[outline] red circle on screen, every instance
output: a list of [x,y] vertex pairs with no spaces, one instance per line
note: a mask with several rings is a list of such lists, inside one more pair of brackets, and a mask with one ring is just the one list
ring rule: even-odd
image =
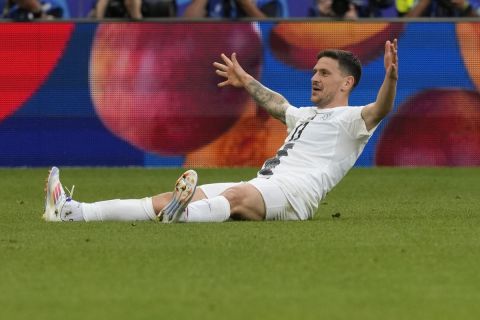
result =
[[0,70],[0,86],[1,90],[0,99],[0,121],[9,116],[23,105],[38,89],[42,85],[54,68],[62,55],[66,45],[74,29],[74,24],[68,23],[7,23],[5,24],[0,24],[0,60],[2,64]]
[[376,149],[376,164],[386,166],[480,166],[480,94],[474,91],[455,89],[433,89],[417,94],[401,105],[397,111],[393,113],[391,118],[382,133]]
[[216,84],[224,80],[215,73],[212,63],[220,60],[220,54],[236,52],[243,67],[254,77],[258,76],[261,62],[262,49],[258,32],[252,23],[203,23],[157,24],[146,23],[124,24],[103,24],[98,28],[91,55],[90,70],[91,91],[96,111],[105,125],[112,133],[143,150],[165,155],[182,155],[207,144],[229,129],[238,119],[244,110],[249,97],[245,90],[228,87],[218,88]]

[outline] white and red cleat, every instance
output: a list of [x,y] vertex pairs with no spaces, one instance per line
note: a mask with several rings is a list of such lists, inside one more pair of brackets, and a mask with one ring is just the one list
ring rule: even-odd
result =
[[[62,210],[66,202],[71,201],[71,196],[67,197],[67,196],[60,181],[60,176],[58,167],[52,167],[49,173],[48,177],[46,181],[45,192],[45,211],[43,215],[43,219],[47,221],[69,221],[68,217],[67,219],[68,212],[63,212],[66,210]],[[73,187],[70,196],[73,192]]]

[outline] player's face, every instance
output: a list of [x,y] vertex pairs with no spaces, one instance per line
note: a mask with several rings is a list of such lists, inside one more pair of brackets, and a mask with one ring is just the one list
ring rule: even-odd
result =
[[340,70],[338,61],[334,59],[326,57],[322,57],[317,62],[313,69],[313,75],[311,79],[312,86],[311,95],[311,101],[319,107],[328,107],[342,91],[343,86],[345,82],[345,77]]

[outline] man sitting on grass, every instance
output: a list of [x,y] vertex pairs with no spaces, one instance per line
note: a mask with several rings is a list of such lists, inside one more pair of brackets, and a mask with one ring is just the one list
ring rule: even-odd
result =
[[246,89],[259,105],[266,109],[271,115],[287,125],[288,135],[284,143],[273,158],[266,160],[255,179],[238,183],[219,183],[197,186],[197,173],[192,170],[186,171],[176,182],[174,191],[142,199],[113,200],[90,203],[79,203],[66,195],[60,181],[58,168],[53,167],[47,180],[44,219],[50,221],[161,220],[165,222],[221,222],[229,219],[256,220],[304,220],[312,218],[325,195],[342,179],[355,163],[378,124],[393,109],[398,73],[397,39],[392,42],[386,40],[384,57],[385,77],[375,102],[362,107],[348,107],[349,94],[361,79],[361,63],[351,52],[339,50],[326,50],[319,53],[317,62],[313,69],[311,97],[314,107],[295,108],[281,95],[268,89],[243,70],[234,52],[230,57],[221,54],[223,63],[214,62],[217,74],[226,79],[217,86],[232,86]]

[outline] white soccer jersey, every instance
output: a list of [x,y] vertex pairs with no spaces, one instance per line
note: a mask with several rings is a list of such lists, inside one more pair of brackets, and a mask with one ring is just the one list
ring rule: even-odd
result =
[[361,116],[362,107],[339,107],[324,109],[313,107],[296,108],[291,106],[286,110],[286,120],[288,135],[283,146],[279,149],[275,157],[267,160],[258,174],[258,178],[266,178],[278,184],[297,213],[311,218],[316,211],[321,200],[346,174],[358,158],[376,127],[367,132],[365,123]]

